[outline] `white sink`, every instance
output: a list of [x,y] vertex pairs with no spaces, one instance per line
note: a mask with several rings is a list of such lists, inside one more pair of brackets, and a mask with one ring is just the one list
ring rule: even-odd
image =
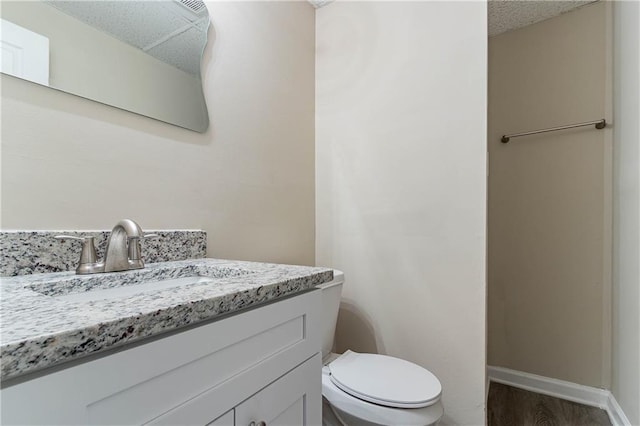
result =
[[157,292],[173,288],[194,285],[216,285],[233,280],[241,280],[255,272],[246,269],[211,265],[170,265],[156,264],[155,266],[142,269],[116,273],[85,275],[75,275],[64,274],[55,278],[49,277],[45,280],[27,285],[27,288],[40,294],[59,300],[78,302],[87,302],[101,300],[119,299],[141,294]]
[[119,298],[146,293],[154,292],[171,288],[196,284],[207,284],[214,283],[215,279],[207,277],[197,276],[192,277],[186,277],[145,282],[137,284],[89,291],[76,293],[71,293],[54,296],[56,299],[75,302],[83,302],[99,300],[106,300]]

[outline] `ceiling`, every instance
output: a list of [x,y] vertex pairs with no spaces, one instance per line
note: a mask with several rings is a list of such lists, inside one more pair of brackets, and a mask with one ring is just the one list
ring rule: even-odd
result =
[[206,42],[209,17],[204,3],[199,0],[133,0],[129,1],[113,0],[91,0],[85,1],[47,0],[46,3],[79,20],[149,54],[153,57],[195,76],[200,76],[200,65],[203,48]]
[[[488,0],[488,28],[489,36],[494,36],[515,29],[530,25],[548,19],[598,0],[582,0],[578,1],[572,0],[567,1],[561,0]],[[307,0],[316,8],[323,7],[334,0]]]
[[[202,51],[206,42],[209,17],[204,3],[200,0],[87,0],[83,1],[71,0],[46,0],[45,2],[71,16],[145,52],[162,61],[195,76],[199,76]],[[488,0],[488,15],[489,37],[548,19],[598,0]],[[333,0],[307,0],[315,7],[322,7]]]
[[519,28],[554,17],[566,12],[593,2],[595,0],[565,1],[547,0],[543,1],[501,0],[490,0],[488,3],[488,16],[489,36],[494,36],[515,29]]

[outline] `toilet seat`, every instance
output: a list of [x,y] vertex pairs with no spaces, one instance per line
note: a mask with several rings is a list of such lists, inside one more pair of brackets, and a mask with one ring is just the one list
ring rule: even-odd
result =
[[442,390],[439,380],[429,371],[415,364],[405,360],[388,356],[375,354],[363,354],[347,351],[329,364],[330,378],[333,384],[341,390],[358,399],[379,405],[394,408],[409,408],[413,409],[427,407],[439,401]]

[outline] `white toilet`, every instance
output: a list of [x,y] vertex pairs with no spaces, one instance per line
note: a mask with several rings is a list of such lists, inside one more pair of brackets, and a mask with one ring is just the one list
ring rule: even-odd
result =
[[436,424],[442,416],[444,411],[440,399],[442,388],[438,379],[429,371],[413,363],[389,356],[373,354],[364,354],[348,351],[341,355],[331,353],[337,319],[344,276],[342,272],[335,270],[333,281],[317,286],[322,290],[323,312],[323,343],[322,350],[324,367],[322,373],[323,417],[323,426],[361,426],[384,425],[423,426]]

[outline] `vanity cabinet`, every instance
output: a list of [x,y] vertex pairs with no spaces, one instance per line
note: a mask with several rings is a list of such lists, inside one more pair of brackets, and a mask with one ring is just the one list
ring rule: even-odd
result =
[[125,346],[101,357],[4,387],[0,393],[2,424],[83,424],[215,425],[219,426],[265,424],[270,426],[283,425],[321,425],[320,291],[315,290],[134,346]]

